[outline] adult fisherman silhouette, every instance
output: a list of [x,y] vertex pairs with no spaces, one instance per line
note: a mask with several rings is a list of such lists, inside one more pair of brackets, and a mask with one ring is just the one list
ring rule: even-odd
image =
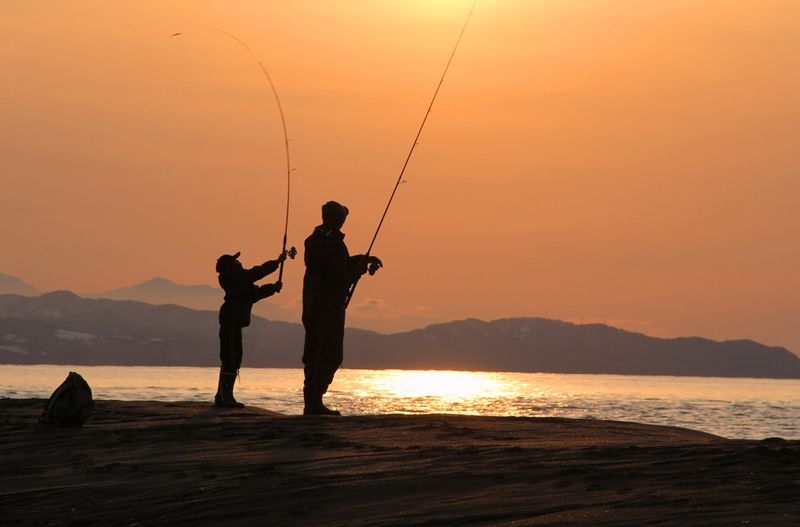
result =
[[321,401],[343,360],[343,341],[346,309],[351,301],[360,278],[368,272],[371,276],[383,265],[381,260],[371,254],[375,242],[404,175],[442,84],[478,1],[474,0],[420,125],[366,253],[362,255],[350,256],[341,229],[349,213],[347,207],[334,201],[328,202],[322,206],[322,222],[305,241],[305,252],[304,259],[306,267],[303,295],[303,322],[306,334],[303,353],[304,375],[304,415],[340,415],[339,411],[329,408]]

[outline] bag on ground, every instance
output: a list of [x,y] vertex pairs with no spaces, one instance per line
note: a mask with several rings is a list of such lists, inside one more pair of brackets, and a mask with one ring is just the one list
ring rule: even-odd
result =
[[46,403],[44,411],[40,419],[41,424],[50,426],[67,427],[83,426],[90,417],[93,409],[92,391],[90,387],[81,375],[75,372],[69,372],[68,376],[54,392]]

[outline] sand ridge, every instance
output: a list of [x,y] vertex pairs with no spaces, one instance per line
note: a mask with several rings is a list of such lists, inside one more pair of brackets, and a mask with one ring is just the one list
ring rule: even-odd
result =
[[686,429],[610,421],[441,415],[374,415],[337,418],[288,416],[256,408],[228,412],[204,403],[97,401],[94,418],[81,429],[47,429],[36,425],[44,400],[0,400],[0,500],[4,522],[13,525],[316,525],[346,526],[531,525],[754,525],[800,525],[800,442],[775,439],[760,441],[730,440]]

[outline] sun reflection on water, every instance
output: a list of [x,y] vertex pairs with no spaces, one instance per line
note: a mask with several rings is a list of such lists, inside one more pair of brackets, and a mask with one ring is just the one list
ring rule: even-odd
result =
[[445,371],[403,371],[391,370],[374,377],[368,389],[375,395],[397,398],[421,398],[430,397],[452,402],[489,397],[496,397],[506,392],[505,383],[496,378],[492,374],[483,372]]

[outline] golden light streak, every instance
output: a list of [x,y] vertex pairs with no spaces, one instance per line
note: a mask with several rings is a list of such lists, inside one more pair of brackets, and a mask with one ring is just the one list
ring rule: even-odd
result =
[[438,371],[388,371],[375,382],[371,389],[388,397],[409,398],[431,397],[451,401],[459,401],[476,398],[496,396],[504,391],[504,384],[494,379],[492,373],[478,372]]

